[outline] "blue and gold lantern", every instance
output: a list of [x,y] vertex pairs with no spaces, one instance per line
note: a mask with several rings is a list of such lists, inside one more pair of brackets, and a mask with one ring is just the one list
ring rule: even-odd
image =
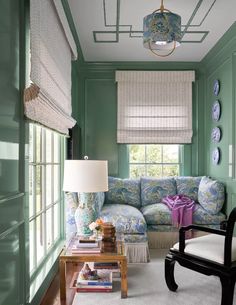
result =
[[163,0],[162,1],[160,9],[156,10],[152,13],[144,17],[143,22],[143,43],[144,47],[149,49],[156,54],[155,50],[166,50],[171,52],[165,55],[159,55],[162,56],[167,56],[171,54],[174,50],[174,49],[180,45],[182,36],[181,31],[181,18],[179,15],[175,14],[164,8],[163,4]]

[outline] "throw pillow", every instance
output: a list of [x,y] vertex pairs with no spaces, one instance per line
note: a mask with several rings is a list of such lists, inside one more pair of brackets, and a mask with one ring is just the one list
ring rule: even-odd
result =
[[190,198],[196,202],[198,202],[198,190],[200,182],[202,177],[187,177],[182,176],[184,177],[176,177],[177,193],[177,194],[182,195],[184,195]]
[[141,178],[141,192],[142,206],[144,206],[157,203],[161,203],[162,199],[168,195],[176,195],[176,183],[174,178]]
[[204,176],[201,180],[199,187],[198,194],[198,200],[202,207],[208,212],[213,215],[218,213],[222,208],[224,203],[225,197],[225,188],[223,183]]
[[127,204],[135,207],[138,208],[141,206],[140,199],[140,180],[132,179],[123,179],[111,177],[108,178],[109,191],[105,193],[105,204]]

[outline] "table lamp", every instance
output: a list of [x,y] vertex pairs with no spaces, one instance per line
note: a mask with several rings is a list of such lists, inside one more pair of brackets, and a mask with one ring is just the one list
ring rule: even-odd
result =
[[77,235],[82,236],[90,236],[93,232],[89,228],[89,224],[95,221],[97,217],[96,212],[94,205],[95,193],[108,191],[108,176],[107,161],[101,160],[89,160],[85,158],[85,160],[65,160],[64,169],[64,177],[63,190],[69,192],[78,192],[78,207],[75,212],[75,219],[77,230]]

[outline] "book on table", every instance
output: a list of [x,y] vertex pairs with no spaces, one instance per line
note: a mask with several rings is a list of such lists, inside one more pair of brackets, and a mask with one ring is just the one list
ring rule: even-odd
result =
[[72,279],[70,286],[70,288],[76,289],[77,292],[112,292],[112,273],[105,272],[107,273],[105,274],[101,272],[99,272],[99,279],[95,280],[81,280],[81,279],[78,272],[75,272]]
[[118,262],[94,262],[94,269],[119,269],[119,265]]
[[78,254],[81,253],[101,253],[101,251],[100,247],[78,247],[77,245],[73,245],[71,248],[71,252],[75,254],[78,253]]
[[90,247],[92,248],[99,247],[98,241],[93,239],[94,240],[88,239],[79,239],[75,245],[76,247],[81,248],[90,248]]
[[108,288],[108,286],[112,286],[112,272],[105,272],[107,273],[102,272],[98,272],[98,279],[81,279],[81,278],[78,274],[76,285],[80,287],[83,286],[96,286],[96,287],[100,286],[104,286]]

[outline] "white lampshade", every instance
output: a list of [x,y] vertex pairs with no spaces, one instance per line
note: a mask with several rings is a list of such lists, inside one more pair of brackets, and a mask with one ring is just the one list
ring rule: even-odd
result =
[[108,191],[108,172],[107,161],[95,160],[65,160],[64,169],[64,179],[63,190],[71,192],[81,192],[90,193],[97,192]]

